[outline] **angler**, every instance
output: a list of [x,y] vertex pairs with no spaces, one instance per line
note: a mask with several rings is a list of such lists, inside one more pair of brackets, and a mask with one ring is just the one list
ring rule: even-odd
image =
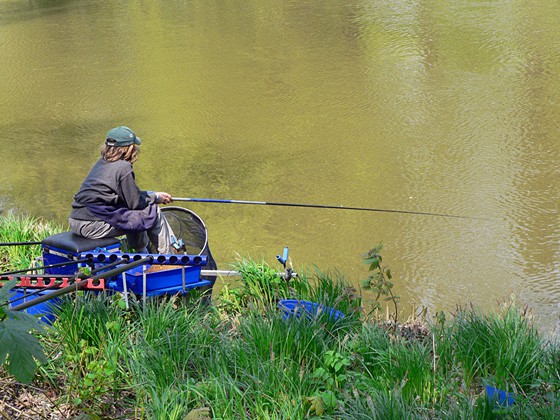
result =
[[157,204],[166,204],[172,201],[171,195],[164,192],[141,191],[135,181],[133,166],[140,152],[141,139],[129,128],[124,125],[109,130],[101,150],[101,157],[94,165],[75,196],[69,220],[70,228],[74,234],[90,239],[111,238],[126,235],[129,245],[140,253],[147,253],[149,239],[159,253],[171,253],[174,234]]

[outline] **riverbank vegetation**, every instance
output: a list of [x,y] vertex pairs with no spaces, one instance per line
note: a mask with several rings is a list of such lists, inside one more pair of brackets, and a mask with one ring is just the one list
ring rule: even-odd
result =
[[[417,319],[399,323],[363,308],[360,293],[342,275],[316,271],[285,282],[268,263],[247,258],[236,262],[240,277],[223,285],[210,303],[193,293],[187,298],[176,296],[142,303],[131,301],[128,310],[120,294],[82,292],[64,298],[59,304],[56,321],[38,334],[45,356],[31,384],[19,384],[5,369],[0,372],[0,416],[7,418],[70,418],[83,413],[91,418],[224,419],[293,419],[316,418],[364,419],[411,418],[557,418],[560,410],[560,347],[538,333],[527,310],[519,308],[513,299],[506,300],[494,313],[485,314],[472,307],[459,308],[454,314],[439,313],[431,319]],[[371,273],[365,284],[376,291],[381,305],[397,308],[387,267],[382,265],[379,245],[365,255]],[[290,313],[279,309],[281,299],[297,299],[319,303],[318,311]],[[513,401],[489,401],[486,385],[508,393]],[[23,267],[33,256],[19,259],[8,258],[11,270]]]

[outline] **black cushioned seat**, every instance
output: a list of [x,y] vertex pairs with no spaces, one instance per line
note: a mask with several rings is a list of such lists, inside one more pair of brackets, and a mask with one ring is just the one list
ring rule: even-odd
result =
[[69,231],[68,232],[64,232],[53,235],[46,238],[42,241],[42,248],[55,248],[76,253],[80,253],[86,251],[94,250],[97,248],[102,248],[114,246],[116,244],[120,244],[120,241],[116,238],[112,238],[90,239],[78,236]]

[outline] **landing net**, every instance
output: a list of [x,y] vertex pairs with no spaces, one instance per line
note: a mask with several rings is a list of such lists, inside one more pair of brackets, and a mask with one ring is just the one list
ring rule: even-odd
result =
[[203,269],[214,270],[218,269],[216,263],[212,256],[208,241],[208,233],[206,225],[203,221],[197,214],[190,210],[185,208],[174,206],[161,207],[161,210],[171,227],[177,240],[182,240],[186,247],[188,255],[203,255],[207,256],[207,264]]

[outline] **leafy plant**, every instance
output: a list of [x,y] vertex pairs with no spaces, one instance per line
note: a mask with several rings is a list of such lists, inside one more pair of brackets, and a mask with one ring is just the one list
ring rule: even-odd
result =
[[311,397],[307,398],[307,402],[308,402],[310,406],[309,411],[310,414],[315,414],[320,417],[336,408],[337,404],[337,399],[335,393],[332,391],[322,391]]
[[[37,317],[23,312],[12,311],[7,309],[13,289],[17,283],[17,279],[13,279],[0,288],[0,365],[6,365],[10,373],[20,382],[29,383],[34,377],[37,370],[37,362],[42,363],[46,361],[40,341],[33,333],[45,331]],[[51,234],[61,230],[60,226],[33,217],[16,215],[11,212],[0,217],[0,242],[36,242]],[[28,246],[24,245],[19,246],[6,246],[0,248],[0,271],[17,270],[29,267],[41,250],[39,245]]]
[[66,361],[74,367],[69,380],[71,389],[75,396],[73,403],[77,405],[91,406],[96,407],[98,402],[102,400],[103,396],[111,390],[116,370],[116,366],[111,359],[105,359],[100,349],[89,345],[86,340],[81,340],[79,344],[81,351],[77,354],[67,354]]
[[321,416],[325,413],[330,412],[336,408],[339,398],[337,398],[341,392],[347,381],[348,377],[347,371],[352,363],[352,357],[342,354],[335,350],[326,350],[323,355],[323,364],[312,373],[312,377],[318,385],[317,390],[313,396],[306,399],[310,405],[309,412]]
[[10,293],[18,281],[14,279],[5,284],[0,290],[0,365],[7,364],[8,370],[18,381],[25,383],[30,383],[36,373],[37,367],[37,361],[42,363],[46,361],[41,345],[37,337],[32,334],[32,330],[42,332],[43,328],[36,317],[22,312],[11,311],[5,308],[13,294]]
[[343,387],[347,377],[346,370],[351,364],[351,359],[334,350],[329,350],[324,353],[324,366],[317,368],[313,374],[314,378],[319,380],[328,389],[339,388]]
[[362,282],[362,287],[367,290],[367,289],[371,290],[376,294],[374,306],[370,312],[370,314],[375,311],[381,309],[379,299],[384,296],[383,300],[386,302],[392,301],[394,305],[394,318],[395,324],[398,320],[398,304],[400,297],[393,294],[392,274],[389,268],[382,265],[382,260],[381,251],[383,246],[380,242],[366,254],[365,253],[364,262],[369,265],[369,275],[367,279]]

